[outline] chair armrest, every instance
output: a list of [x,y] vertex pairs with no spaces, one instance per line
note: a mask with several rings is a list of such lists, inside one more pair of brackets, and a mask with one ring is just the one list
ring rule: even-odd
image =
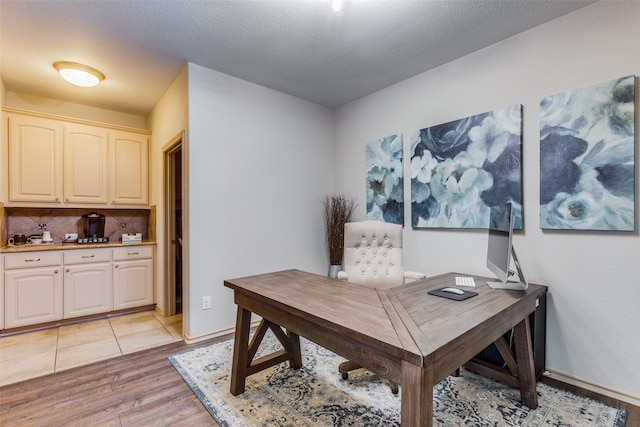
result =
[[339,280],[348,281],[348,274],[344,271],[339,271],[337,275],[337,279]]
[[408,271],[404,271],[404,277],[408,279],[415,280],[420,280],[426,278],[426,274],[418,272]]

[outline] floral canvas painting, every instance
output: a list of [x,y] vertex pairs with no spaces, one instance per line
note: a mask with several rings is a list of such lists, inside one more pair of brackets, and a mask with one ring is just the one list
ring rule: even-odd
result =
[[375,220],[404,225],[404,200],[403,177],[403,140],[402,135],[393,135],[367,143],[366,148],[366,197],[367,219]]
[[635,177],[634,144],[635,93],[634,76],[627,76],[612,81],[543,98],[540,103],[540,228],[574,230],[609,230],[634,231],[634,183]]
[[488,228],[490,207],[511,202],[514,210],[514,228],[522,228],[522,179],[521,156],[522,132],[522,106],[519,104],[416,131],[411,137],[411,214],[413,227],[462,228]]

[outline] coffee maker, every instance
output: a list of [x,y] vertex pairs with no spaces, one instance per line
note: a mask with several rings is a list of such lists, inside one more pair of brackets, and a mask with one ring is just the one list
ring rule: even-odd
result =
[[104,236],[105,222],[106,218],[104,215],[93,212],[82,216],[83,231],[84,239],[78,239],[78,243],[97,243],[108,242],[108,238]]

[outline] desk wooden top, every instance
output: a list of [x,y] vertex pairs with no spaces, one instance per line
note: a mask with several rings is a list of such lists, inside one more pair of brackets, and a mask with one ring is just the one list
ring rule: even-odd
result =
[[352,339],[359,345],[369,345],[394,357],[422,366],[430,365],[446,373],[450,366],[454,369],[470,359],[487,345],[487,341],[492,342],[535,310],[537,298],[546,291],[546,286],[532,285],[525,291],[498,290],[488,287],[486,278],[476,277],[476,288],[470,289],[479,295],[460,302],[428,294],[430,290],[454,285],[456,273],[449,273],[409,283],[387,290],[378,290],[363,286],[297,270],[287,270],[278,272],[227,280],[225,286],[259,301],[281,308],[310,320],[319,326]]

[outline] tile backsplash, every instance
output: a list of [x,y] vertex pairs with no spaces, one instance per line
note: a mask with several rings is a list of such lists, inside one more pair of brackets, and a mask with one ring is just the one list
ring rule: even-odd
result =
[[149,239],[149,223],[150,211],[145,209],[95,209],[75,208],[71,209],[39,208],[12,208],[6,207],[4,211],[4,224],[0,224],[6,228],[5,243],[7,238],[17,233],[22,233],[28,236],[32,234],[41,234],[43,230],[49,230],[55,243],[61,243],[66,233],[78,233],[79,237],[83,237],[82,215],[94,212],[105,215],[105,236],[109,237],[109,241],[120,241],[122,233],[142,233],[144,241]]

